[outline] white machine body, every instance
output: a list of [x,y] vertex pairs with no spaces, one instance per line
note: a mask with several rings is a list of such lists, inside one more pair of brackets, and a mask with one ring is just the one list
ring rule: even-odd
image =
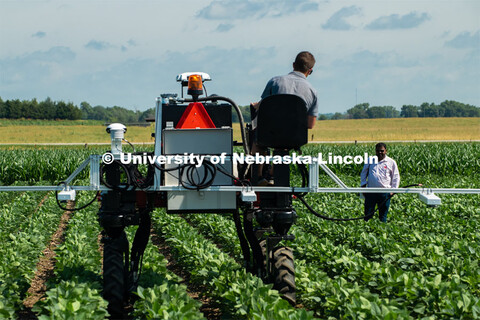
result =
[[[231,176],[233,174],[232,155],[233,151],[232,142],[232,128],[228,127],[222,128],[206,129],[164,129],[162,134],[163,144],[163,151],[165,156],[187,156],[192,154],[196,156],[203,157],[205,161],[210,160],[212,156],[216,156],[217,160],[221,158],[223,163],[216,164]],[[215,209],[215,211],[230,210],[236,210],[236,192],[214,191],[207,192],[200,190],[189,190],[187,191],[171,191],[167,192],[167,209],[169,212],[180,211],[206,211]],[[186,176],[180,176],[179,170],[166,172],[163,182],[163,186],[181,186],[181,180],[186,181]],[[233,179],[218,171],[211,186],[233,186]],[[196,180],[201,181],[207,173],[202,165],[195,169]],[[179,164],[170,164],[165,166],[167,169],[175,167]]]

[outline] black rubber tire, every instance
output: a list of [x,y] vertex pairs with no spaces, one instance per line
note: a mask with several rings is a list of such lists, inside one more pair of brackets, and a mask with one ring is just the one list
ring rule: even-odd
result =
[[280,246],[282,247],[276,247],[273,251],[273,260],[271,266],[273,268],[272,273],[274,277],[274,284],[273,288],[277,290],[282,294],[283,298],[289,302],[292,306],[296,306],[296,296],[295,275],[294,258],[292,249],[288,247]]
[[104,247],[103,270],[103,297],[108,303],[108,310],[111,319],[120,319],[124,318],[124,304],[127,300],[127,279],[128,273],[125,266],[125,243],[128,247],[127,239],[124,231],[120,236],[105,243]]
[[269,270],[267,270],[267,241],[264,239],[259,242],[262,252],[263,257],[263,261],[262,280],[266,283],[271,283],[270,279],[268,278]]

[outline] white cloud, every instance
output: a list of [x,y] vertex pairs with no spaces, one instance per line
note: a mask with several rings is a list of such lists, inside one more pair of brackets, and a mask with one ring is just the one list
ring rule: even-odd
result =
[[255,0],[245,0],[241,1],[235,0],[229,0],[219,1],[215,0],[198,12],[197,16],[204,19],[213,20],[248,19],[270,17],[279,17],[286,16],[298,13],[302,13],[310,11],[316,11],[318,8],[318,2],[307,0],[298,0],[294,1],[286,0],[263,1]]
[[445,45],[448,47],[456,48],[460,49],[467,48],[475,48],[479,50],[480,50],[480,30],[474,33],[468,32],[466,31],[459,34],[454,38],[446,42]]
[[86,45],[85,43],[85,48],[90,49],[97,50],[99,51],[108,49],[113,47],[114,46],[105,41],[90,40]]
[[234,26],[233,24],[226,23],[222,23],[217,26],[216,31],[221,32],[227,32],[231,30]]
[[42,31],[39,31],[37,32],[33,34],[32,33],[32,37],[37,38],[44,38],[46,35],[46,33]]
[[346,21],[348,17],[355,16],[361,14],[361,9],[356,6],[351,6],[349,7],[345,7],[336,12],[328,19],[326,23],[322,25],[322,29],[341,30],[349,30],[353,27]]
[[426,21],[430,19],[430,16],[426,13],[411,12],[407,14],[401,16],[398,14],[394,14],[387,16],[383,16],[376,19],[366,26],[367,29],[374,30],[397,29],[408,29],[417,27]]
[[2,70],[2,77],[0,77],[0,86],[2,89],[2,93],[7,93],[9,97],[22,98],[30,98],[42,95],[41,93],[46,87],[51,86],[51,91],[56,90],[53,84],[59,81],[65,81],[72,75],[68,74],[69,66],[75,59],[76,55],[70,48],[58,46],[53,47],[46,51],[37,51],[19,56],[15,58],[10,58],[0,59],[0,70]]

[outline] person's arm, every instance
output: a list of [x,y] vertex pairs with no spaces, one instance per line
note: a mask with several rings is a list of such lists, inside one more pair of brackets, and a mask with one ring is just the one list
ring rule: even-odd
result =
[[308,129],[313,129],[314,125],[315,127],[316,118],[315,116],[308,116]]
[[254,108],[256,110],[258,110],[258,108],[260,104],[260,102],[253,102],[249,104],[251,105],[250,106]]
[[318,113],[318,105],[316,91],[313,91],[313,101],[311,106],[308,111],[308,129],[313,129],[313,128],[315,124]]
[[395,161],[393,161],[392,170],[392,182],[391,184],[392,188],[399,188],[400,182],[400,177],[398,167]]

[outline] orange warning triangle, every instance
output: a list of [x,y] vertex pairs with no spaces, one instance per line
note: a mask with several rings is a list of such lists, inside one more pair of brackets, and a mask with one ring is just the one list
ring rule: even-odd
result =
[[204,107],[202,103],[196,102],[189,104],[179,121],[175,129],[188,129],[203,128],[201,129],[210,128],[216,128],[213,122]]

